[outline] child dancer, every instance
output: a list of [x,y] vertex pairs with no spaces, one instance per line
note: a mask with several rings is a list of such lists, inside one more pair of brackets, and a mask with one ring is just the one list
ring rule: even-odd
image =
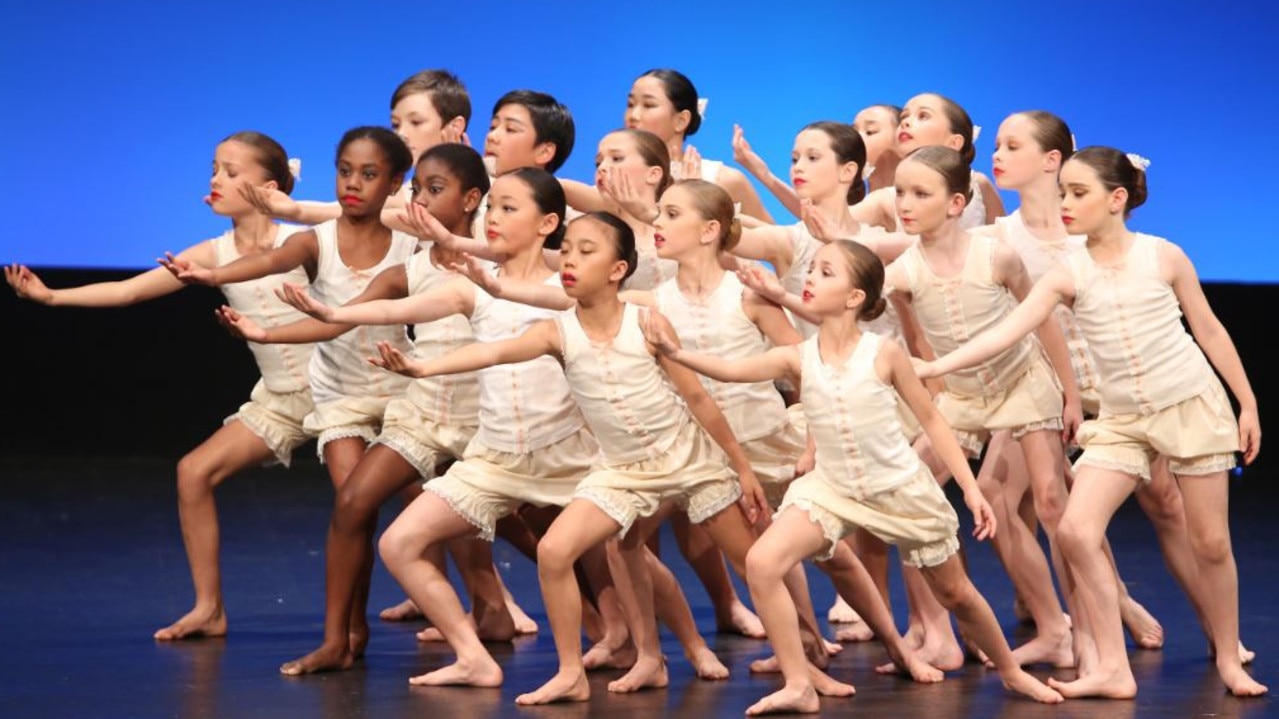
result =
[[[948,147],[958,152],[970,165],[975,157],[975,128],[969,115],[961,106],[949,98],[933,93],[924,93],[911,98],[902,109],[896,136],[896,150],[898,157],[903,158],[918,148],[935,145]],[[1005,214],[1000,196],[987,177],[974,171],[970,183],[974,190],[971,201],[966,205],[960,224],[961,228],[969,229],[993,223],[996,218]],[[852,211],[855,219],[891,230],[900,228],[891,189],[886,187],[871,194]]]
[[[1075,482],[1058,532],[1061,546],[1078,578],[1079,593],[1096,643],[1096,658],[1086,659],[1078,680],[1052,683],[1067,696],[1133,697],[1137,691],[1124,646],[1116,580],[1101,548],[1106,528],[1116,509],[1139,484],[1150,479],[1150,462],[1164,454],[1181,488],[1192,547],[1209,600],[1205,608],[1216,651],[1216,666],[1229,691],[1240,696],[1259,696],[1268,690],[1245,673],[1237,651],[1224,650],[1238,646],[1238,587],[1228,525],[1226,472],[1235,465],[1234,452],[1241,451],[1249,464],[1260,450],[1260,433],[1256,400],[1233,342],[1208,305],[1191,262],[1180,248],[1163,239],[1127,230],[1125,217],[1146,200],[1145,172],[1128,157],[1113,148],[1093,147],[1078,151],[1061,169],[1062,217],[1069,229],[1087,234],[1087,246],[1069,255],[1065,265],[1052,269],[1009,317],[964,347],[921,368],[924,374],[942,374],[975,365],[1015,344],[1041,322],[1050,319],[1056,304],[1069,304],[1097,362],[1101,400],[1100,415],[1080,428],[1077,440],[1084,451],[1075,466]],[[1237,424],[1214,368],[1220,373],[1241,405]],[[1183,312],[1193,336],[1180,325]]]
[[[318,650],[281,666],[282,673],[294,675],[349,668],[363,649],[369,635],[365,615],[378,508],[393,494],[404,489],[419,477],[431,480],[440,466],[460,457],[477,429],[478,386],[473,376],[460,375],[442,379],[426,379],[411,383],[405,396],[390,400],[380,434],[336,495],[326,550],[327,575],[325,640]],[[460,234],[468,233],[481,198],[489,189],[489,180],[478,152],[461,144],[439,144],[424,152],[412,180],[412,196]],[[479,634],[488,640],[508,640],[518,631],[504,605],[503,591],[486,542],[455,543],[450,548],[473,597],[472,614]],[[391,267],[374,278],[352,304],[425,292],[457,277],[448,267],[459,259],[434,244],[427,251],[414,254],[406,264]],[[309,318],[290,325],[264,330],[226,310],[223,318],[241,335],[257,343],[330,340],[351,330],[352,326],[330,324]],[[424,358],[441,355],[474,339],[466,319],[454,316],[414,327],[414,356]],[[302,293],[299,287],[287,284],[285,292]],[[435,559],[442,566],[443,554]]]
[[785,676],[786,687],[753,705],[746,713],[817,712],[820,706],[803,661],[794,607],[780,584],[783,573],[806,557],[832,551],[853,527],[865,527],[887,541],[899,544],[908,563],[920,567],[937,597],[956,614],[966,633],[990,655],[1007,687],[1042,702],[1055,703],[1062,697],[1023,671],[1015,661],[990,608],[968,579],[956,554],[958,520],[940,488],[907,443],[897,419],[897,392],[904,396],[964,491],[965,501],[975,518],[978,539],[989,537],[996,530],[991,508],[981,495],[957,442],[911,369],[908,356],[897,344],[860,330],[858,321],[873,319],[882,309],[883,266],[873,252],[851,241],[837,241],[818,250],[805,286],[804,301],[821,320],[819,333],[801,345],[770,349],[765,355],[734,361],[683,350],[655,314],[644,326],[649,341],[669,358],[725,382],[757,382],[788,374],[801,381],[802,401],[818,449],[816,468],[790,486],[778,517],[747,555],[747,578]]
[[[224,635],[227,631],[219,568],[219,530],[213,491],[227,477],[253,466],[278,463],[288,466],[293,450],[309,438],[301,423],[313,407],[305,369],[312,346],[266,347],[250,345],[261,375],[247,402],[217,431],[178,462],[177,475],[180,522],[195,591],[195,607],[175,622],[154,632],[155,639],[167,640]],[[216,214],[231,218],[232,228],[219,237],[194,245],[177,255],[182,261],[220,267],[242,256],[257,256],[280,246],[301,228],[275,224],[241,197],[240,187],[258,187],[287,195],[294,186],[286,152],[275,140],[259,132],[243,131],[228,136],[216,147],[209,193],[204,200]],[[52,306],[109,307],[127,306],[176,292],[184,285],[161,267],[123,281],[100,283],[75,288],[49,289],[26,266],[5,267],[6,280],[21,297]],[[250,281],[223,287],[228,303],[266,327],[286,323],[302,315],[272,296],[264,283]],[[306,283],[306,274],[299,269],[288,276],[293,282]]]

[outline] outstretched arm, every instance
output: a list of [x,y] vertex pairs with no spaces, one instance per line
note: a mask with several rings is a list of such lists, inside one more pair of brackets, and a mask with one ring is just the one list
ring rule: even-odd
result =
[[292,234],[281,246],[265,252],[245,256],[227,265],[212,268],[183,260],[168,253],[158,262],[184,283],[215,286],[246,281],[289,271],[299,266],[307,266],[308,275],[314,276],[314,267],[319,255],[318,239],[314,230]]
[[1073,281],[1065,267],[1059,267],[1051,271],[1035,284],[1025,299],[999,324],[975,337],[960,348],[931,362],[921,363],[918,368],[920,377],[935,377],[976,365],[1004,351],[1044,323],[1050,317],[1055,305],[1072,300],[1074,295]]
[[[1081,399],[1070,353],[1059,323],[1050,311],[1047,320],[1038,327],[1037,334],[1063,389],[1064,399],[1063,422],[1063,440],[1068,443],[1073,440],[1075,432],[1083,420]],[[1020,302],[1025,300],[1032,286],[1028,272],[1016,251],[1000,242],[996,246],[996,276]]]
[[576,305],[576,301],[568,297],[561,286],[537,282],[514,280],[490,273],[483,265],[472,256],[466,255],[461,263],[454,265],[454,269],[493,297],[531,306],[557,310],[566,310]]
[[[19,297],[50,306],[107,307],[128,306],[170,294],[183,288],[184,284],[165,268],[156,268],[124,280],[91,284],[78,287],[59,289],[48,288],[35,273],[25,266],[16,264],[4,268],[5,279]],[[174,258],[182,262],[206,266],[217,265],[216,255],[211,241],[206,241],[185,250]]]
[[690,412],[707,433],[724,451],[737,474],[743,491],[740,503],[749,521],[753,524],[762,516],[767,516],[769,512],[768,501],[745,453],[718,405],[705,389],[693,371],[658,352],[657,360],[669,378],[674,389],[681,395]]
[[963,492],[964,499],[975,519],[974,536],[981,541],[995,535],[996,520],[992,509],[978,487],[967,460],[951,428],[933,403],[931,395],[914,372],[908,353],[895,342],[888,340],[883,343],[881,351],[875,362],[876,373],[891,383],[916,417],[927,436],[934,451],[952,473]]
[[773,196],[781,202],[783,206],[797,218],[801,218],[800,200],[791,186],[771,172],[766,163],[751,147],[744,137],[744,132],[740,126],[735,125],[732,143],[734,160],[765,186]]
[[375,300],[333,308],[314,299],[301,286],[285,283],[277,293],[281,299],[305,313],[324,322],[343,324],[378,325],[414,324],[428,322],[455,314],[470,315],[474,308],[474,286],[465,278],[459,278],[423,293],[393,300],[387,299]]
[[1195,339],[1236,398],[1240,407],[1239,419],[1240,445],[1245,464],[1251,463],[1259,453],[1261,437],[1257,402],[1236,347],[1225,328],[1212,310],[1204,294],[1193,265],[1182,249],[1171,243],[1161,243],[1159,250],[1160,272],[1169,280]]
[[746,383],[772,380],[787,376],[796,377],[800,374],[797,350],[792,346],[774,348],[763,354],[731,362],[716,356],[692,352],[682,349],[675,332],[666,318],[658,310],[641,310],[641,327],[647,340],[656,350],[671,359],[717,381]]
[[786,292],[775,275],[759,265],[751,265],[743,267],[737,271],[737,275],[744,285],[758,296],[789,311],[796,317],[817,325],[821,320],[813,315],[809,314],[800,297]]
[[525,362],[544,355],[558,355],[560,344],[558,329],[553,321],[543,320],[533,325],[518,337],[494,342],[479,342],[470,344],[436,358],[424,361],[412,360],[389,343],[379,343],[380,357],[368,359],[371,364],[411,377],[418,378],[468,372],[498,365]]

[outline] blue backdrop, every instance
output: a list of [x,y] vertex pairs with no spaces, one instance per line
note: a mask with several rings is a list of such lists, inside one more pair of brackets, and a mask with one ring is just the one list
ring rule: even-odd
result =
[[228,0],[204,5],[166,2],[43,2],[10,6],[0,29],[0,84],[5,174],[0,204],[5,223],[0,261],[79,267],[148,267],[158,254],[222,232],[227,224],[202,205],[214,145],[240,128],[266,131],[304,162],[297,198],[331,200],[333,146],[345,128],[389,122],[389,94],[400,80],[421,69],[441,67],[455,71],[469,87],[475,109],[470,136],[480,145],[493,101],[510,88],[532,88],[555,94],[577,118],[578,146],[561,175],[589,181],[597,139],[618,125],[633,77],[653,66],[675,67],[690,76],[710,102],[705,123],[692,141],[706,157],[730,160],[731,125],[742,123],[754,147],[778,170],[784,170],[795,130],[816,118],[850,121],[858,108],[878,101],[900,104],[917,91],[936,91],[957,99],[985,130],[978,142],[977,168],[988,172],[996,127],[1010,111],[1048,108],[1068,120],[1080,144],[1109,144],[1150,157],[1150,200],[1131,225],[1182,243],[1208,281],[1279,282],[1274,222],[1267,214],[1276,196],[1275,78],[1279,71],[1268,5],[1148,2],[998,3],[857,3],[840,0],[806,3],[624,4],[590,2],[352,3]]

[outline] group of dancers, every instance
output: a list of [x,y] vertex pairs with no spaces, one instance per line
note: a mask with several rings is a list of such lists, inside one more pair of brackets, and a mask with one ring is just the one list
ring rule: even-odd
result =
[[[289,157],[277,141],[253,130],[233,133],[216,146],[207,204],[233,227],[127,280],[51,290],[25,265],[6,266],[6,281],[22,297],[48,305],[125,306],[198,284],[222,287],[221,324],[249,344],[262,375],[247,402],[177,466],[179,516],[196,595],[191,611],[154,635],[163,641],[225,634],[214,489],[225,479],[252,466],[288,462],[312,438],[336,491],[327,540],[324,640],[315,651],[280,667],[286,675],[349,669],[368,644],[367,604],[379,507],[400,495],[405,504],[375,546],[408,598],[384,617],[426,616],[425,638],[449,642],[457,662],[411,679],[413,684],[500,686],[504,672],[483,643],[536,630],[494,570],[490,543],[500,536],[535,562],[559,662],[557,673],[518,704],[587,700],[590,669],[626,669],[607,689],[624,693],[668,684],[657,625],[669,627],[699,678],[729,675],[698,631],[681,588],[662,560],[656,530],[666,521],[714,604],[718,628],[768,638],[776,655],[751,665],[785,682],[746,713],[818,712],[818,698],[854,692],[824,671],[839,646],[823,637],[801,563],[812,558],[839,591],[829,619],[847,624],[838,640],[880,640],[891,660],[877,670],[935,683],[973,656],[995,668],[1007,689],[1047,704],[1078,696],[1134,697],[1124,632],[1147,649],[1163,645],[1161,625],[1125,590],[1105,535],[1112,514],[1134,492],[1155,528],[1167,565],[1195,608],[1223,683],[1236,696],[1265,694],[1243,667],[1253,657],[1239,640],[1237,575],[1227,521],[1228,470],[1255,457],[1261,441],[1256,402],[1235,346],[1207,303],[1189,258],[1172,242],[1127,229],[1126,218],[1146,199],[1145,161],[1105,146],[1077,149],[1065,121],[1043,110],[1011,113],[994,136],[993,181],[973,170],[975,126],[960,104],[934,92],[860,110],[853,123],[815,121],[796,132],[788,181],[775,176],[736,127],[732,158],[795,218],[771,218],[745,173],[701,156],[685,142],[701,125],[699,96],[690,79],[672,69],[640,74],[626,97],[623,127],[599,139],[593,182],[555,178],[576,143],[572,113],[548,94],[516,89],[495,102],[482,154],[469,146],[470,96],[454,74],[434,69],[409,77],[392,94],[390,127],[354,127],[337,143],[335,202],[293,200]],[[1017,614],[1036,634],[1015,650],[966,571],[957,516],[941,486],[956,480],[979,540],[990,540],[1017,593]],[[903,636],[889,611],[889,545],[897,546],[911,620]],[[1074,667],[1075,679],[1039,681],[1022,666]],[[748,584],[755,614],[736,595],[727,564]],[[446,554],[456,563],[470,610],[447,577]],[[1006,215],[997,188],[1018,192],[1019,209]]]

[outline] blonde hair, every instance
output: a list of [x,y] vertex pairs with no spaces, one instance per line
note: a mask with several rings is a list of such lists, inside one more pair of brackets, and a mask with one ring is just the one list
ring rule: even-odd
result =
[[735,208],[731,196],[717,184],[699,179],[686,179],[673,184],[672,187],[681,187],[689,193],[693,207],[703,219],[717,221],[720,226],[719,242],[721,251],[731,251],[741,238],[742,228],[740,221],[735,215]]

